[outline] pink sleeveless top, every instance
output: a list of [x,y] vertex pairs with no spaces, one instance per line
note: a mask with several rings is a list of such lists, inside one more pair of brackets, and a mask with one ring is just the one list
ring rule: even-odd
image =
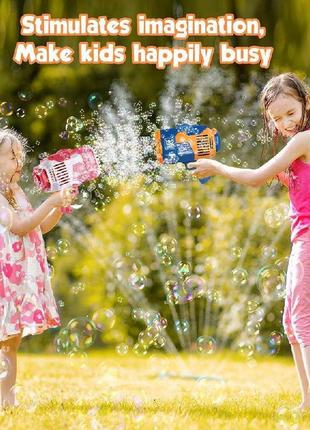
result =
[[291,242],[293,242],[307,230],[310,228],[310,163],[307,163],[298,158],[291,163],[292,174],[289,180],[289,186],[290,208],[289,215],[292,221],[291,226]]

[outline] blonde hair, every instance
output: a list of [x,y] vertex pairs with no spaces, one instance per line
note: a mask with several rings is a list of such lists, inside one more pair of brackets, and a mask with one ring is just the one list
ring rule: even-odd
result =
[[[6,128],[4,129],[0,129],[0,147],[3,143],[4,144],[8,139],[12,147],[14,141],[15,143],[17,142],[21,144],[22,149],[22,153],[23,159],[24,159],[28,150],[28,146],[27,141],[23,136],[14,129],[10,128]],[[18,209],[18,206],[11,189],[7,186],[6,186],[1,191],[10,204],[14,209]]]

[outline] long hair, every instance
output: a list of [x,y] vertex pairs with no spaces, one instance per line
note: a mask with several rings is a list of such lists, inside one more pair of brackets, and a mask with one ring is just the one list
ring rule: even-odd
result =
[[[310,103],[310,97],[309,92],[304,84],[297,76],[292,73],[283,73],[269,80],[263,89],[260,98],[264,124],[263,127],[264,144],[262,149],[261,158],[261,162],[266,160],[267,151],[272,145],[272,155],[274,156],[278,151],[280,137],[277,129],[268,114],[268,109],[271,103],[281,94],[292,96],[302,104],[302,117],[297,129],[296,133],[310,129],[310,111],[309,107]],[[292,180],[291,165],[286,170]]]
[[[28,148],[27,144],[27,140],[20,134],[12,128],[7,128],[3,129],[0,129],[0,146],[7,141],[9,141],[12,148],[14,142],[20,142],[22,149],[22,155],[24,160]],[[18,206],[14,198],[12,191],[8,185],[8,184],[3,183],[1,176],[0,179],[0,191],[6,198],[11,206],[16,210]]]

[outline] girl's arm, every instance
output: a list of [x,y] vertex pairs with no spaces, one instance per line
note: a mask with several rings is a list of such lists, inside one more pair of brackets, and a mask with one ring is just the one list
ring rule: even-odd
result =
[[13,212],[8,202],[4,196],[0,195],[0,205],[8,210],[10,215],[10,224],[8,227],[11,232],[19,236],[23,236],[27,234],[38,226],[44,220],[54,207],[53,201],[49,198],[44,201],[41,205],[25,218],[20,218],[17,213]]
[[56,192],[50,195],[41,205],[25,218],[21,218],[17,213],[13,212],[8,202],[4,196],[0,194],[0,206],[7,208],[10,214],[9,224],[9,228],[12,233],[19,236],[23,236],[27,234],[41,224],[54,208],[60,208],[64,206],[70,205],[76,196],[76,192],[70,188]]
[[310,140],[310,131],[305,131],[294,136],[280,152],[266,163],[257,169],[247,169],[231,167],[214,160],[206,159],[201,159],[194,163],[188,163],[188,168],[196,168],[193,172],[194,175],[200,178],[212,175],[221,175],[230,179],[238,183],[250,186],[258,186],[262,185],[273,178],[278,174],[286,170],[293,161],[310,151],[309,138]]
[[61,208],[54,208],[52,212],[50,212],[48,216],[42,221],[40,225],[42,233],[45,234],[49,232],[51,230],[57,225],[63,214],[61,210]]

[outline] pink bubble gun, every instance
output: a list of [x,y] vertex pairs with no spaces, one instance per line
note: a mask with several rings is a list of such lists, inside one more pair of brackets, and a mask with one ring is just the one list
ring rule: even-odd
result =
[[[62,149],[42,160],[39,165],[34,168],[32,175],[35,183],[40,190],[47,192],[57,192],[70,187],[76,189],[85,182],[96,179],[100,174],[100,167],[93,150],[91,147],[86,145],[75,149]],[[72,213],[72,209],[70,206],[61,208],[63,213]]]

